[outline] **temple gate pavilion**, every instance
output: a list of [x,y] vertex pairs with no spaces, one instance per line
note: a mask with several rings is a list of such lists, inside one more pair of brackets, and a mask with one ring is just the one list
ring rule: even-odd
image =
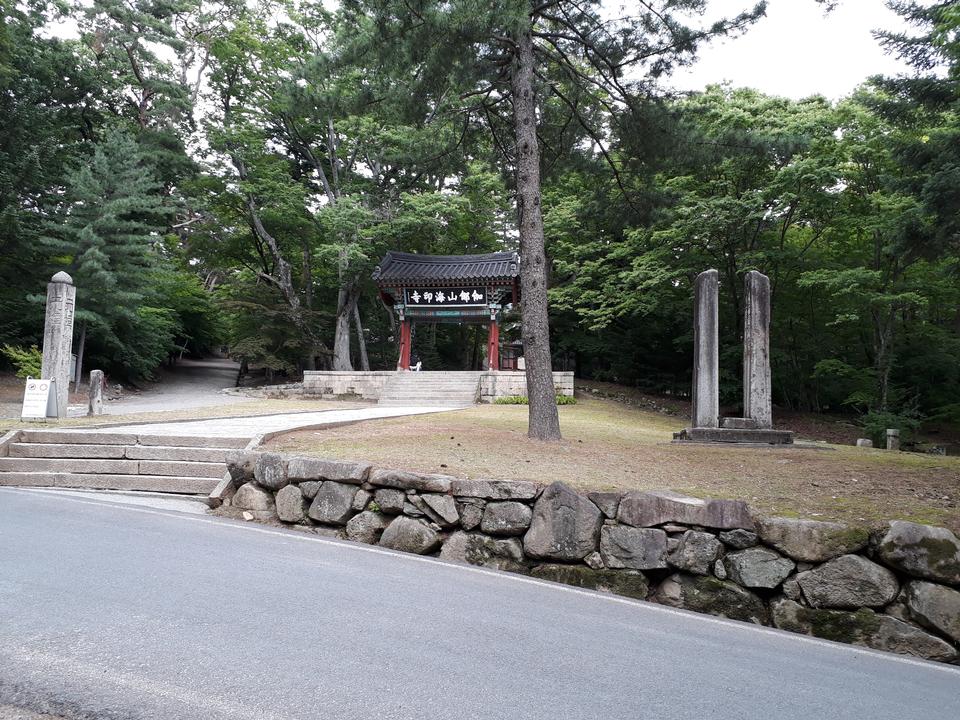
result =
[[518,302],[520,293],[519,276],[519,255],[515,252],[499,252],[483,254],[450,256],[413,254],[389,251],[372,274],[385,303],[396,311],[400,324],[400,351],[397,370],[410,370],[412,329],[414,322],[488,324],[487,360],[489,370],[500,371],[499,324],[505,308]]

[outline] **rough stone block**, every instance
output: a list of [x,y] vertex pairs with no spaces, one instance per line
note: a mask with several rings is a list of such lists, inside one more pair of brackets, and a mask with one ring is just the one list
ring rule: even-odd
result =
[[522,535],[530,525],[532,518],[532,511],[530,507],[522,503],[514,501],[488,502],[482,517],[481,528],[483,532],[491,535],[508,536]]
[[689,497],[665,491],[653,492],[630,492],[621,499],[617,517],[620,522],[637,527],[650,527],[674,522],[718,529],[754,529],[754,523],[746,503],[738,500],[705,500]]
[[533,558],[552,559],[567,561],[578,561],[597,549],[602,517],[600,510],[588,499],[578,494],[563,483],[556,482],[544,490],[535,504],[530,528],[525,535],[523,543],[526,554]]
[[369,480],[373,485],[405,490],[413,489],[424,492],[441,493],[450,493],[452,478],[447,476],[431,474],[425,475],[389,469],[376,469],[370,475]]
[[329,481],[322,484],[309,508],[308,516],[315,521],[327,524],[340,525],[345,525],[354,513],[353,506],[353,500],[357,489],[355,485]]
[[346,525],[346,536],[353,541],[376,545],[382,533],[389,523],[390,518],[382,514],[369,511],[364,511],[350,519]]
[[865,528],[853,527],[840,523],[788,518],[774,517],[760,519],[757,524],[758,534],[763,542],[773,547],[794,560],[809,562],[822,562],[842,555],[856,552],[864,548],[869,540],[869,533]]
[[434,516],[434,520],[444,528],[452,527],[458,524],[460,518],[454,499],[450,495],[438,494],[423,494],[421,497],[424,503]]
[[720,542],[713,534],[689,530],[680,539],[677,546],[668,555],[667,559],[668,563],[677,569],[700,575],[705,575],[709,574],[714,563],[720,556],[723,547]]
[[902,521],[890,522],[889,528],[880,541],[877,550],[878,557],[887,565],[901,571],[914,576],[948,584],[960,584],[960,541],[949,529]]
[[402,513],[406,499],[406,495],[402,490],[394,489],[377,489],[374,494],[374,501],[383,513],[397,515]]
[[287,485],[276,492],[276,511],[278,516],[281,521],[291,523],[300,523],[304,521],[306,517],[307,504],[299,487],[295,485]]
[[311,500],[315,497],[322,483],[321,481],[305,481],[298,484],[304,497]]
[[754,547],[728,554],[725,559],[725,566],[728,576],[732,581],[749,588],[775,588],[786,579],[795,568],[794,562],[769,549],[761,547]]
[[493,538],[482,534],[459,531],[452,534],[443,544],[440,554],[440,560],[485,567],[514,572],[526,572],[521,542],[515,538],[503,539]]
[[284,456],[274,453],[258,453],[254,465],[254,471],[256,482],[263,487],[272,490],[278,490],[286,485],[288,481]]
[[307,457],[291,457],[287,464],[287,475],[291,482],[326,480],[352,484],[360,484],[366,480],[372,467],[369,463],[349,462]]
[[424,521],[403,516],[399,516],[392,520],[381,536],[379,545],[388,548],[418,554],[428,554],[437,548],[441,541],[439,534]]
[[460,517],[460,521],[461,527],[465,530],[472,530],[476,528],[480,525],[485,507],[486,501],[478,498],[464,498],[457,501],[457,506]]
[[255,476],[254,469],[256,460],[259,453],[244,451],[230,451],[226,457],[227,469],[231,477],[237,485],[240,485],[254,480]]
[[824,639],[946,662],[954,662],[958,656],[957,650],[944,641],[908,624],[887,615],[879,614],[865,608],[855,612],[836,610],[806,608],[789,599],[781,598],[771,602],[771,612],[774,625],[780,629],[815,636]]
[[651,598],[652,601],[665,605],[757,624],[766,624],[768,617],[766,607],[761,599],[749,591],[734,583],[709,576],[693,576],[678,572],[663,581]]
[[840,608],[881,607],[893,602],[899,591],[899,584],[894,574],[885,568],[859,555],[842,555],[796,577],[808,603],[814,608]]
[[905,601],[910,617],[922,625],[945,635],[960,643],[960,592],[940,585],[922,581],[914,581],[907,584],[904,594]]
[[643,573],[633,570],[619,570],[593,569],[584,565],[543,564],[535,567],[532,571],[532,576],[540,579],[592,590],[620,595],[642,600],[646,598],[649,588],[649,581]]
[[540,488],[538,484],[525,481],[473,480],[453,479],[452,484],[452,494],[457,497],[469,497],[493,500],[531,500],[537,497]]
[[600,552],[605,566],[612,569],[627,568],[641,570],[666,568],[667,538],[666,532],[658,529],[636,528],[620,525],[602,527],[600,539]]
[[599,508],[606,518],[612,519],[616,518],[621,498],[621,493],[613,492],[590,492],[587,497]]
[[741,529],[733,530],[719,533],[719,539],[726,545],[735,549],[744,549],[755,546],[759,542],[757,533]]
[[358,512],[364,510],[374,494],[364,489],[358,489],[355,494],[352,505],[352,509]]
[[274,510],[274,497],[270,492],[252,482],[248,482],[238,488],[232,499],[231,503],[233,507],[254,511]]

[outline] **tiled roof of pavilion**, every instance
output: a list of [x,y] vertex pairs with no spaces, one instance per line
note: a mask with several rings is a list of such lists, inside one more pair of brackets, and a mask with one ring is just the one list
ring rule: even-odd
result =
[[388,251],[373,274],[373,279],[381,286],[393,284],[404,285],[421,283],[454,282],[461,283],[473,281],[511,281],[519,276],[519,255],[515,252],[502,252],[472,255],[425,255]]

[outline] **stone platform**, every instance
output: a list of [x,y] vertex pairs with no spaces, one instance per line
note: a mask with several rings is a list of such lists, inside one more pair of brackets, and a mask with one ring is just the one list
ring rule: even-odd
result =
[[722,427],[720,428],[687,428],[674,434],[674,442],[719,443],[766,445],[793,445],[793,433],[789,431],[767,429]]

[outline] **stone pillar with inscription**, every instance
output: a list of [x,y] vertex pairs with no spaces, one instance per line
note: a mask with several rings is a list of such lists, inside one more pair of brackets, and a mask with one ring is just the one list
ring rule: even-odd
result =
[[42,367],[41,374],[43,379],[52,379],[56,381],[57,405],[57,418],[66,418],[67,414],[76,291],[70,275],[61,271],[54,275],[47,287],[47,298],[42,357]]
[[95,369],[90,372],[88,403],[88,415],[95,416],[103,415],[103,395],[104,375],[102,370]]
[[771,373],[769,350],[770,302],[770,282],[768,277],[756,271],[748,271],[745,276],[743,350],[743,399],[744,417],[753,420],[759,429],[768,429],[773,427],[772,414]]
[[719,424],[719,385],[718,306],[719,284],[717,269],[709,269],[699,274],[695,280],[694,297],[694,357],[692,399],[692,428],[716,428]]

